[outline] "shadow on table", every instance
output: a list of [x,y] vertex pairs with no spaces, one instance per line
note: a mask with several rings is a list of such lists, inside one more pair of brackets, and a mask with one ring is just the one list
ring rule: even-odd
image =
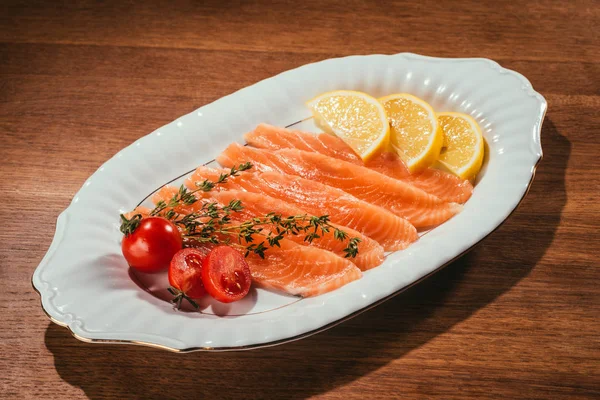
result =
[[[506,224],[470,253],[451,264],[430,278],[381,305],[325,332],[299,341],[275,347],[244,352],[175,354],[149,348],[130,346],[85,344],[71,338],[66,329],[50,324],[46,330],[45,345],[54,354],[56,370],[65,381],[80,388],[92,399],[108,397],[127,398],[274,398],[285,393],[286,398],[302,398],[321,393],[346,384],[391,362],[448,330],[511,288],[532,270],[552,243],[566,199],[564,176],[570,152],[570,142],[558,133],[551,120],[546,120],[543,129],[543,141],[545,156],[529,196]],[[507,251],[506,246],[520,247],[520,251]],[[543,200],[544,207],[542,214],[538,202]]]

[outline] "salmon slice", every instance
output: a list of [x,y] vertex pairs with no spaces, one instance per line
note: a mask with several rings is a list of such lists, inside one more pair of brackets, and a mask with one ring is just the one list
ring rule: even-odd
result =
[[461,210],[461,206],[456,203],[448,203],[409,184],[386,176],[378,172],[354,164],[317,153],[291,149],[283,149],[274,152],[267,150],[243,146],[234,142],[215,159],[224,167],[232,167],[243,162],[251,162],[256,170],[263,171],[274,171],[279,173],[296,175],[306,179],[310,179],[342,190],[360,199],[383,208],[397,215],[406,219],[417,228],[431,227],[446,221]]
[[138,206],[132,211],[125,213],[124,212],[124,217],[128,219],[131,219],[134,215],[139,214],[144,218],[149,216],[150,212],[152,211],[150,208],[142,206]]
[[266,288],[283,291],[289,294],[305,297],[315,296],[332,291],[362,277],[361,271],[350,261],[336,255],[331,252],[314,247],[303,246],[285,239],[280,242],[281,247],[273,248],[266,251],[264,260],[255,254],[251,254],[246,258],[250,268],[253,280],[259,285]]
[[[361,240],[358,246],[358,255],[353,258],[347,258],[363,271],[373,268],[381,264],[384,259],[384,250],[377,242],[350,228],[332,224],[332,225],[348,234],[348,239],[341,241],[334,237],[334,229],[321,235],[309,244],[304,239],[307,233],[301,233],[297,235],[288,235],[287,238],[299,244],[309,245],[328,250],[341,257],[345,257],[345,250],[349,238],[355,237]],[[223,204],[227,204],[236,199],[241,201],[244,208],[241,213],[233,213],[231,217],[241,222],[255,217],[260,217],[272,212],[280,214],[284,217],[295,215],[309,214],[298,207],[266,195],[255,193],[232,190],[211,193],[211,199]]]
[[395,153],[387,152],[378,154],[365,165],[361,158],[340,138],[325,133],[315,134],[299,131],[295,131],[260,123],[255,130],[246,134],[245,139],[251,146],[273,150],[288,148],[315,152],[363,166],[399,180],[409,183],[445,201],[460,203],[466,202],[472,194],[473,186],[468,180],[463,180],[447,172],[432,168],[428,168],[421,172],[411,175],[403,162]]
[[[338,256],[331,252],[315,247],[304,246],[287,239],[281,239],[279,247],[268,248],[264,254],[264,259],[253,253],[249,254],[246,258],[250,268],[253,281],[259,286],[295,295],[306,297],[314,296],[334,290],[361,277],[362,273],[350,260]],[[152,197],[155,203],[161,200],[167,201],[178,191],[174,187],[165,187]],[[192,212],[199,209],[209,199],[200,201],[189,206],[178,207],[179,212]],[[236,245],[237,235],[230,235],[232,246],[245,254],[245,246]],[[267,239],[262,234],[255,234],[253,243],[257,244]],[[207,247],[203,243],[201,247]]]
[[[221,205],[226,205],[235,200],[240,200],[244,208],[240,212],[232,213],[230,218],[238,222],[248,221],[253,218],[264,216],[270,213],[277,213],[285,217],[296,215],[309,215],[307,212],[293,205],[262,194],[236,190],[229,190],[225,191],[212,191],[208,193],[202,193],[202,198],[210,202],[215,202]],[[353,258],[347,258],[363,271],[373,268],[381,264],[384,259],[384,250],[376,241],[352,229],[332,223],[332,225],[348,234],[348,238],[356,237],[360,239],[358,246],[358,255]],[[304,240],[306,233],[300,233],[296,235],[288,234],[286,238],[300,244],[313,246],[330,251],[341,257],[345,257],[345,250],[348,240],[340,241],[334,237],[334,231],[330,230],[309,243]],[[153,197],[155,203],[161,200],[167,202],[177,193],[178,189],[173,187],[165,186]],[[197,211],[201,208],[202,203],[195,203],[189,206],[180,206],[175,210],[181,213],[189,213]]]
[[[229,178],[227,182],[216,186],[215,190],[232,189],[264,194],[274,198],[294,205],[313,215],[328,215],[333,223],[353,229],[376,241],[387,251],[391,251],[404,249],[418,238],[416,228],[405,220],[381,208],[360,200],[341,190],[313,181],[290,175],[284,175],[272,172],[258,173],[244,172],[237,176]],[[215,182],[222,173],[229,170],[200,167],[186,181],[186,185],[191,189],[196,187],[195,182],[201,182],[207,179]]]

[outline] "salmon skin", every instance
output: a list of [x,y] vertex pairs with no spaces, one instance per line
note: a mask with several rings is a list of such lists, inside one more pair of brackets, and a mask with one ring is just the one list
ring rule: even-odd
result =
[[[254,253],[250,253],[246,258],[250,268],[253,281],[262,287],[304,297],[316,296],[336,289],[361,277],[362,273],[350,260],[338,256],[331,252],[316,247],[304,246],[287,239],[283,239],[279,241],[280,247],[268,248],[264,253],[264,259]],[[152,197],[155,203],[161,200],[167,201],[177,192],[177,188],[165,187]],[[191,205],[178,208],[178,212],[191,212],[201,207],[203,203],[210,200],[204,199]],[[245,254],[245,247],[235,243],[238,238],[234,235],[230,235],[231,245]],[[267,238],[259,233],[255,235],[253,243],[259,243]],[[211,244],[202,244],[202,248],[211,247]],[[243,243],[247,245],[252,243]]]
[[345,161],[313,152],[309,152],[293,149],[284,149],[276,151],[272,151],[244,146],[233,143],[215,159],[224,167],[230,167],[245,162],[251,162],[256,170],[263,171],[274,171],[283,174],[295,175],[340,189],[362,200],[381,207],[400,217],[405,218],[417,228],[432,227],[444,222],[460,211],[462,207],[456,203],[448,203],[405,182],[391,178],[373,170]]
[[395,153],[385,152],[375,155],[366,165],[362,160],[342,139],[325,133],[316,134],[276,127],[265,124],[259,124],[254,131],[247,133],[244,137],[248,144],[255,147],[273,150],[278,150],[286,148],[290,148],[318,153],[350,162],[379,172],[385,175],[408,183],[447,202],[465,203],[473,193],[473,186],[468,180],[464,180],[444,171],[432,168],[428,168],[421,172],[410,174],[404,163]]
[[[216,185],[215,190],[233,189],[265,194],[278,200],[290,203],[310,214],[317,215],[328,215],[331,221],[339,225],[348,227],[376,241],[387,251],[392,251],[404,249],[418,238],[417,232],[414,226],[407,221],[379,207],[360,200],[344,191],[313,181],[290,175],[284,175],[273,172],[256,173],[244,172],[234,177],[230,177],[226,183]],[[186,185],[191,189],[196,188],[196,182],[207,180],[216,181],[222,173],[228,173],[227,169],[215,169],[201,166],[186,181]]]

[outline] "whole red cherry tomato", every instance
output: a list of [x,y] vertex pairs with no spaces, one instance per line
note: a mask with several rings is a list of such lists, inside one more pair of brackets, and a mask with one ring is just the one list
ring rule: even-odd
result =
[[227,303],[233,302],[241,299],[248,294],[251,284],[251,278],[250,269],[244,257],[237,251],[231,247],[227,246],[218,246],[212,249],[204,260],[202,270],[202,278],[205,289],[207,293],[220,302]]
[[129,265],[137,270],[147,273],[153,273],[161,271],[167,268],[176,252],[182,248],[182,238],[176,226],[167,219],[159,217],[150,217],[142,219],[132,232],[128,232],[123,239],[122,244],[122,252]]

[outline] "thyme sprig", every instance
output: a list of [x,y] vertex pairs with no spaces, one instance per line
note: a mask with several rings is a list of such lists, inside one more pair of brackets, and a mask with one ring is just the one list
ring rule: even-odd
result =
[[[199,199],[194,193],[211,191],[216,185],[226,183],[230,177],[236,176],[241,172],[252,168],[252,164],[248,162],[231,168],[229,172],[220,174],[219,178],[215,181],[206,180],[196,183],[196,189],[190,190],[182,185],[174,196],[168,201],[159,201],[149,215],[165,217],[180,227],[184,238],[200,243],[229,244],[234,240],[245,249],[245,256],[254,253],[264,259],[266,250],[273,247],[280,247],[280,241],[288,235],[304,235],[303,241],[310,243],[333,230],[334,238],[342,242],[347,240],[347,245],[343,251],[346,258],[355,258],[358,253],[358,245],[361,240],[357,237],[350,238],[346,232],[332,225],[328,215],[318,216],[313,216],[305,214],[285,217],[276,213],[269,213],[264,216],[252,218],[240,223],[232,222],[231,214],[241,212],[244,208],[240,200],[232,200],[226,207],[214,202],[206,202],[196,211],[186,214],[180,213],[175,210],[178,206],[195,204]],[[135,214],[130,220],[121,214],[121,231],[126,235],[131,234],[137,227],[142,218],[142,214]],[[180,293],[173,293],[178,306],[184,298],[192,303],[194,302]],[[259,243],[255,243],[255,239],[258,234],[265,238]]]
[[[162,200],[157,203],[155,207],[150,213],[151,216],[159,215],[162,211],[168,208],[174,208],[183,205],[191,205],[197,202],[198,198],[194,194],[198,192],[210,192],[216,185],[226,183],[230,177],[238,176],[240,172],[246,171],[252,168],[252,165],[249,161],[232,167],[228,173],[221,173],[216,182],[211,181],[207,179],[203,181],[196,182],[196,190],[189,190],[183,185],[180,186],[178,193],[171,198],[168,203]],[[170,219],[169,215],[164,215]]]
[[[211,218],[198,224],[194,221],[183,222],[183,219],[175,222],[182,224],[186,231],[183,237],[201,242],[220,243],[218,235],[236,238],[238,243],[245,245],[245,256],[254,253],[264,259],[266,249],[274,247],[281,247],[280,242],[287,235],[295,235],[304,234],[303,241],[310,243],[333,230],[335,239],[342,241],[348,240],[347,247],[343,250],[346,258],[354,258],[358,253],[358,246],[360,239],[356,237],[350,238],[347,233],[331,224],[328,215],[318,216],[311,216],[306,214],[284,217],[280,214],[270,213],[262,217],[256,217],[240,223],[231,223],[230,213],[240,211],[243,207],[238,199],[219,209],[224,213]],[[260,243],[255,243],[255,237],[260,234],[265,237]],[[213,203],[208,203],[209,207],[220,208]]]
[[138,227],[141,220],[142,220],[142,216],[141,214],[137,214],[133,215],[130,219],[128,219],[122,214],[120,215],[121,221],[120,231],[126,236],[130,235]]
[[[209,192],[218,184],[226,183],[230,177],[238,176],[240,172],[246,171],[252,168],[252,165],[249,161],[232,167],[228,173],[221,173],[216,182],[211,181],[207,179],[201,182],[196,182],[197,189],[193,190],[189,190],[182,184],[177,192],[167,203],[163,200],[156,203],[155,208],[150,211],[149,216],[159,216],[164,210],[169,209],[163,216],[170,220],[176,217],[177,214],[173,208],[183,205],[191,205],[195,203],[199,200],[194,194],[200,191],[205,192]],[[135,214],[129,220],[122,214],[120,214],[121,222],[120,231],[126,236],[130,235],[139,225],[142,218],[142,214]]]

